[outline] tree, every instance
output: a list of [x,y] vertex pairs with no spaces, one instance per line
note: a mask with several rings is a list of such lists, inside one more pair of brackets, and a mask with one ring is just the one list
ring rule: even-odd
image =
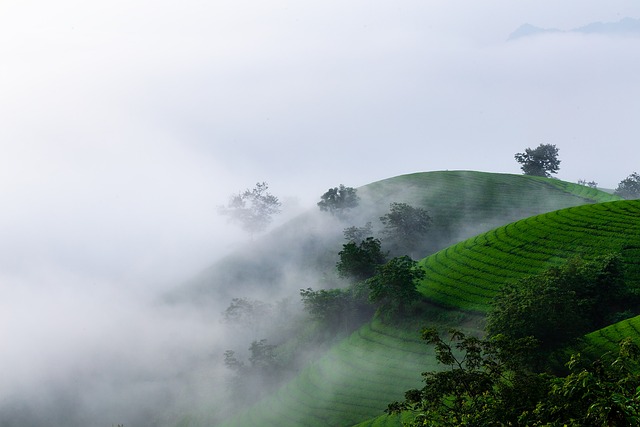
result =
[[584,179],[579,179],[578,182],[579,185],[581,185],[596,189],[598,185],[598,183],[594,181],[588,181],[588,182]]
[[606,354],[586,366],[578,353],[573,355],[567,364],[568,376],[560,377],[546,373],[537,373],[531,369],[531,356],[535,354],[536,341],[530,337],[518,339],[501,336],[484,339],[470,337],[457,330],[450,331],[450,339],[447,343],[434,329],[425,329],[422,334],[424,341],[435,346],[436,361],[447,366],[447,370],[426,372],[422,374],[425,385],[422,389],[414,389],[406,391],[404,402],[391,402],[385,412],[393,414],[408,412],[412,414],[412,420],[403,425],[410,427],[437,426],[565,426],[569,427],[590,426],[640,426],[640,377],[637,373],[639,368],[640,349],[629,337],[621,341],[616,354]]
[[370,318],[372,311],[370,304],[358,297],[353,289],[332,289],[315,291],[311,288],[300,289],[300,294],[305,310],[313,320],[321,324],[324,330],[329,332],[333,337],[340,328],[347,333],[357,326],[366,318]]
[[561,162],[558,158],[558,149],[555,145],[549,144],[540,144],[537,148],[533,149],[527,148],[524,153],[516,153],[515,156],[516,161],[522,165],[521,168],[525,175],[551,177],[551,174],[556,174],[559,169],[559,166]]
[[399,203],[395,202],[390,204],[390,212],[380,217],[380,220],[384,226],[383,234],[391,241],[396,253],[402,252],[407,253],[413,256],[415,251],[424,241],[425,236],[428,232],[432,222],[427,210],[420,208],[411,206],[406,203]]
[[333,215],[340,217],[342,217],[351,209],[357,206],[359,202],[359,198],[357,195],[357,190],[351,187],[346,187],[341,183],[339,187],[331,188],[321,196],[321,201],[317,203],[321,211],[325,211],[329,212]]
[[219,213],[223,215],[229,216],[230,220],[240,223],[241,227],[252,236],[256,233],[264,231],[271,222],[274,215],[280,212],[281,203],[276,196],[274,196],[268,192],[268,185],[265,181],[261,183],[257,183],[255,187],[231,196],[228,205],[219,207]]
[[369,300],[378,306],[378,310],[382,316],[391,319],[398,319],[408,314],[410,306],[423,298],[416,288],[417,282],[425,277],[425,272],[422,268],[418,266],[416,261],[407,256],[400,256],[392,259],[385,264],[376,268],[376,275],[368,279],[364,282],[369,290]]
[[425,385],[422,389],[408,390],[405,394],[405,401],[391,403],[385,412],[393,414],[408,411],[414,414],[414,420],[406,425],[413,427],[422,426],[468,426],[517,425],[520,414],[535,407],[536,402],[546,394],[547,388],[542,378],[528,369],[528,356],[537,343],[531,338],[515,340],[498,337],[483,340],[467,335],[457,330],[449,330],[450,338],[448,342],[441,338],[436,329],[424,329],[421,336],[427,344],[434,345],[437,361],[449,368],[445,370],[426,372],[422,374]]
[[257,300],[253,300],[246,298],[233,298],[230,304],[222,314],[224,323],[237,325],[242,327],[246,330],[256,334],[261,332],[261,327],[269,320],[274,311],[273,305]]
[[339,253],[339,260],[336,265],[339,277],[349,278],[357,282],[370,278],[375,274],[376,268],[386,262],[386,254],[382,252],[380,240],[372,237],[368,237],[356,244],[353,240],[343,245],[343,249]]
[[363,227],[359,227],[353,226],[345,228],[343,232],[345,239],[349,242],[358,243],[364,240],[373,234],[372,223],[368,221]]
[[531,423],[536,425],[581,426],[616,426],[623,427],[640,425],[640,379],[639,370],[640,348],[628,336],[619,342],[617,352],[606,354],[586,366],[580,354],[574,354],[566,365],[569,371],[568,376],[559,378],[551,377],[549,381],[549,394],[539,402],[531,414]]
[[260,340],[254,340],[249,348],[250,354],[246,362],[238,358],[234,351],[228,350],[224,352],[224,363],[226,367],[235,373],[234,377],[230,379],[228,386],[235,400],[242,402],[252,402],[260,398],[262,394],[278,385],[282,379],[285,367],[279,360],[276,353],[277,345],[268,344],[266,339]]
[[487,332],[491,335],[501,334],[517,338],[532,336],[539,340],[541,351],[546,352],[567,344],[572,340],[592,330],[606,326],[613,315],[628,308],[633,308],[635,299],[625,285],[622,260],[618,254],[607,254],[588,261],[580,257],[574,257],[561,266],[550,268],[542,273],[524,278],[513,284],[505,286],[493,301],[493,308],[487,319]]
[[640,199],[640,176],[637,172],[633,172],[633,173],[619,183],[619,184],[615,191],[615,194],[626,199]]

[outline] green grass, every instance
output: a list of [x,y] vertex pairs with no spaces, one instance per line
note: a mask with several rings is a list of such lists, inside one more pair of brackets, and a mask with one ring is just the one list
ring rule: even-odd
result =
[[640,201],[617,201],[569,208],[524,219],[479,235],[442,250],[419,263],[428,273],[418,288],[426,297],[439,304],[464,310],[487,312],[494,297],[503,285],[525,276],[538,273],[552,265],[557,265],[576,255],[592,256],[608,252],[621,252],[630,276],[636,276],[640,270],[638,257],[640,245]]
[[[402,399],[406,390],[422,386],[419,372],[439,368],[434,357],[433,349],[422,342],[417,327],[394,327],[375,320],[356,331],[302,371],[295,379],[267,398],[222,425],[226,427],[255,426],[348,426],[381,415],[390,402]],[[461,319],[447,312],[436,321],[420,321],[421,326],[443,326],[447,319]],[[433,307],[435,318],[440,309]],[[476,329],[472,329],[476,333],[480,332]]]
[[586,335],[584,338],[584,345],[581,349],[582,352],[592,357],[598,357],[602,354],[609,351],[614,352],[617,350],[619,341],[628,337],[638,344],[640,344],[640,316],[621,321],[599,330]]

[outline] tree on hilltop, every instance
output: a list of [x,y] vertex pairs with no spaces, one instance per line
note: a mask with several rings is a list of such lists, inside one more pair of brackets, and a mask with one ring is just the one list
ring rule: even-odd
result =
[[331,188],[321,196],[321,201],[317,203],[321,211],[326,211],[338,217],[342,217],[351,209],[357,206],[359,202],[359,198],[357,195],[357,190],[351,187],[346,187],[341,183],[339,187]]
[[615,194],[626,199],[640,199],[640,176],[637,172],[633,172],[633,173],[619,183],[619,184],[615,191]]
[[264,231],[271,222],[274,215],[280,212],[281,203],[278,198],[268,192],[268,185],[265,181],[261,183],[257,183],[253,189],[248,189],[231,196],[227,206],[220,206],[218,210],[220,214],[228,216],[231,221],[240,223],[241,227],[252,236],[256,233]]
[[517,162],[521,164],[521,169],[525,175],[548,177],[558,172],[560,163],[561,162],[558,158],[558,148],[552,144],[540,144],[536,149],[527,148],[524,153],[516,153],[514,156]]

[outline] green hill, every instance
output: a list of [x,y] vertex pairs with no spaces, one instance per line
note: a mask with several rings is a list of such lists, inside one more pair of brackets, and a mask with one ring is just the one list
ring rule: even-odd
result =
[[[640,281],[640,201],[618,201],[570,208],[525,219],[494,229],[434,254],[420,262],[429,272],[420,287],[421,293],[446,308],[434,308],[427,319],[413,319],[417,323],[410,328],[394,328],[375,321],[363,327],[331,350],[280,391],[236,418],[225,426],[270,425],[290,426],[344,426],[363,422],[362,426],[400,426],[398,417],[383,417],[367,420],[381,414],[388,403],[402,398],[404,390],[419,386],[419,372],[437,369],[430,349],[417,341],[417,324],[440,327],[465,327],[480,334],[482,314],[488,310],[491,297],[507,282],[535,273],[578,254],[588,257],[612,251],[621,252],[628,272],[628,280]],[[637,326],[637,318],[613,326],[630,333]],[[606,329],[588,339],[595,341],[613,334]]]
[[617,200],[618,197],[595,189],[554,179],[518,175],[463,171],[440,171],[404,175],[380,181],[358,188],[361,203],[345,221],[339,221],[327,214],[314,209],[297,217],[216,263],[172,295],[177,298],[190,298],[200,301],[208,295],[219,300],[251,295],[256,288],[269,289],[273,296],[280,290],[292,288],[291,283],[297,283],[293,289],[300,288],[299,283],[317,287],[309,281],[333,271],[344,240],[342,232],[347,226],[363,226],[369,220],[374,226],[374,233],[379,234],[379,217],[387,213],[391,202],[407,203],[428,210],[433,220],[432,229],[424,247],[417,256],[421,257],[475,235],[516,220],[566,207]]
[[619,201],[568,208],[528,218],[495,229],[464,241],[436,253],[421,262],[421,266],[427,271],[427,276],[420,286],[420,291],[432,301],[459,309],[486,312],[490,307],[490,302],[504,283],[515,280],[523,276],[538,273],[551,265],[561,263],[574,255],[584,255],[587,259],[590,255],[608,252],[620,252],[632,277],[638,277],[640,270],[638,259],[640,252],[640,201]]

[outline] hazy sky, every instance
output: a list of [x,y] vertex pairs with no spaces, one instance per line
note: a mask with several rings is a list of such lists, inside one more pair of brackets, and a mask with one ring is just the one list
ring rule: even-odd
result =
[[559,178],[574,182],[580,177],[610,188],[639,167],[640,37],[560,35],[505,41],[523,23],[569,30],[595,21],[613,22],[625,17],[640,17],[638,1],[394,1],[307,2],[291,1],[111,1],[107,2],[2,0],[0,4],[0,145],[0,196],[4,205],[0,216],[0,273],[20,275],[37,264],[101,275],[155,280],[180,278],[204,266],[226,246],[230,230],[214,211],[233,192],[267,180],[276,196],[310,207],[328,187],[341,183],[356,186],[403,173],[448,169],[465,169],[519,173],[513,154],[544,142],[558,145],[562,162]]

